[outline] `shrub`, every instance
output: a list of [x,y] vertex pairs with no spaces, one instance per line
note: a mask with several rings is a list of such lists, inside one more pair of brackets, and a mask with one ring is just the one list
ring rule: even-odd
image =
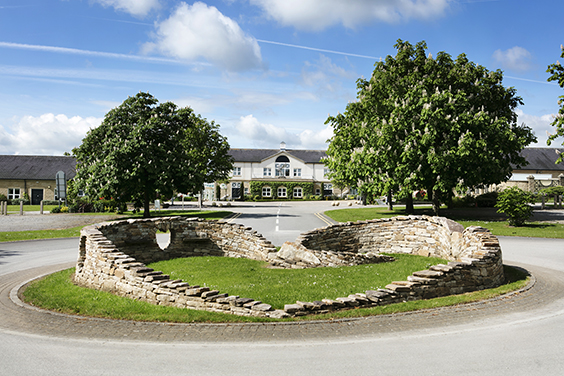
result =
[[59,201],[57,200],[43,200],[43,204],[46,205],[59,205]]
[[62,210],[58,207],[53,208],[50,212],[51,214],[60,213],[61,211]]
[[6,195],[2,194],[0,194],[0,202],[5,201],[7,201],[7,199]]
[[525,221],[530,218],[533,212],[532,204],[535,202],[533,194],[525,191],[517,187],[512,187],[507,189],[506,189],[499,194],[497,202],[495,206],[498,210],[499,213],[506,213],[510,226],[520,226],[524,225]]
[[24,205],[29,205],[30,203],[30,201],[25,199],[26,198],[17,198],[19,199],[14,199],[8,200],[8,205],[20,205],[20,202],[23,202]]
[[486,207],[491,207],[491,208],[495,207],[498,197],[498,192],[489,192],[477,196],[475,199],[476,205],[483,208]]
[[65,206],[62,206],[60,209],[60,213],[68,213],[69,211],[69,207]]

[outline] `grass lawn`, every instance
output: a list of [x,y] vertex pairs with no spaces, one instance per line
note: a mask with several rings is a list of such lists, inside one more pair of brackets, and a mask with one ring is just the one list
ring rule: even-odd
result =
[[[71,277],[74,272],[74,267],[50,275],[29,284],[23,292],[24,301],[43,308],[69,314],[75,314],[93,317],[145,321],[190,323],[191,322],[251,322],[274,321],[274,319],[246,317],[220,313],[153,305],[151,304],[113,295],[109,293],[75,286],[71,281]],[[523,287],[529,282],[526,274],[520,271],[509,267],[504,267],[508,283],[497,288],[441,298],[408,302],[369,308],[361,308],[335,312],[322,315],[301,317],[296,319],[287,319],[284,321],[357,317],[410,311],[462,304],[491,298]],[[350,272],[342,275],[347,279],[348,287],[362,284],[362,269],[357,279],[357,273]],[[308,277],[310,283],[303,289],[319,288],[312,283],[318,281],[317,277]],[[309,272],[326,273],[325,268],[317,268],[304,271]],[[283,289],[291,290],[293,294],[302,289],[285,285]],[[270,294],[275,295],[282,289],[272,285]],[[292,270],[289,272],[303,272],[304,270]],[[231,259],[237,261],[242,261],[246,259]],[[394,278],[388,278],[389,282]]]
[[[531,237],[554,238],[564,238],[564,224],[559,223],[537,222],[530,222],[520,227],[515,227],[509,226],[508,222],[501,216],[496,214],[494,210],[490,210],[482,208],[459,209],[443,210],[441,215],[456,221],[466,227],[474,225],[488,228],[495,236],[516,236]],[[344,222],[394,217],[395,216],[406,215],[403,207],[397,208],[391,211],[384,207],[373,207],[369,208],[345,209],[331,210],[324,213],[337,222]],[[415,215],[432,215],[430,208],[424,207],[418,207],[415,211]]]
[[427,269],[432,265],[449,262],[443,259],[399,254],[394,254],[395,262],[341,267],[334,267],[302,269],[270,269],[265,262],[241,258],[217,257],[197,257],[177,259],[155,263],[147,266],[171,276],[171,279],[181,279],[192,285],[206,286],[221,292],[262,301],[271,305],[275,308],[282,309],[285,304],[291,304],[297,301],[313,301],[325,298],[334,299],[356,293],[383,288],[392,281],[403,281],[415,271]]
[[[41,208],[40,209],[40,205],[23,205],[23,211],[26,212],[39,212]],[[20,211],[20,205],[7,205],[8,214],[9,213],[19,213]],[[44,213],[48,213],[53,209],[59,206],[57,205],[44,205],[43,209]]]

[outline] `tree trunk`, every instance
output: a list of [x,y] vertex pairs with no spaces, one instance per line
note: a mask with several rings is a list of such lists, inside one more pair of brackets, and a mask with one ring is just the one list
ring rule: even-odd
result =
[[433,212],[434,216],[439,216],[440,205],[438,192],[435,190],[433,190],[432,193],[432,204]]
[[392,195],[392,191],[390,189],[387,194],[387,198],[388,210],[392,211],[393,209]]
[[144,218],[148,218],[151,216],[150,213],[150,198],[147,192],[145,192],[144,195],[144,211],[143,216]]
[[409,214],[414,214],[414,209],[413,198],[412,194],[407,193],[409,194],[406,197],[406,213]]

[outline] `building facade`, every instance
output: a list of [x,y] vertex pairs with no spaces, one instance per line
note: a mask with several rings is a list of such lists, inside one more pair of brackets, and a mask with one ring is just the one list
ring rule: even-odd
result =
[[43,200],[53,200],[57,199],[56,177],[57,173],[61,171],[65,173],[65,179],[72,179],[76,174],[75,170],[76,162],[74,158],[69,156],[31,156],[9,155],[0,155],[0,194],[4,194],[9,199],[20,199],[29,198],[31,204],[38,205]]
[[[319,150],[294,150],[286,149],[285,144],[281,143],[280,149],[230,149],[229,154],[234,158],[234,167],[228,182],[217,184],[213,187],[207,186],[206,199],[213,197],[221,199],[234,200],[241,199],[245,196],[249,196],[267,199],[300,199],[311,195],[330,196],[338,196],[346,193],[333,186],[327,176],[328,171],[324,164],[323,159],[327,156],[325,151]],[[210,189],[216,189],[215,195],[210,193]]]

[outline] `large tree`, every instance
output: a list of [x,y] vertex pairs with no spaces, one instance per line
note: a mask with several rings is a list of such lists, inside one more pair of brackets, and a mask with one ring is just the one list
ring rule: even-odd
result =
[[[556,133],[550,136],[548,140],[547,139],[547,144],[550,145],[552,141],[558,137],[564,137],[564,95],[559,97],[558,103],[560,107],[559,111],[557,115],[555,115],[554,120],[551,125],[556,128]],[[557,63],[549,65],[547,71],[547,72],[551,74],[547,81],[557,81],[559,86],[564,89],[564,68],[558,60]],[[564,154],[560,154],[560,155],[556,163],[561,163],[564,159]],[[561,57],[564,58],[564,46],[561,44]]]
[[396,56],[389,56],[383,61],[377,62],[371,78],[357,80],[357,101],[348,104],[345,113],[329,117],[327,122],[333,126],[334,136],[330,139],[327,164],[331,171],[331,178],[337,184],[359,187],[366,194],[382,194],[399,193],[409,198],[414,190],[426,189],[433,199],[433,210],[437,216],[441,202],[449,202],[455,188],[479,187],[502,182],[509,178],[513,167],[527,164],[518,152],[536,140],[529,126],[517,124],[516,107],[523,102],[514,89],[502,86],[502,71],[490,71],[469,61],[463,53],[454,60],[448,53],[441,52],[434,58],[426,53],[427,45],[423,41],[414,46],[398,39]]
[[175,192],[188,193],[196,193],[202,191],[204,183],[227,178],[232,168],[232,158],[228,155],[229,145],[224,137],[218,131],[218,125],[197,115],[189,108],[179,108],[172,102],[159,103],[157,99],[148,93],[141,93],[128,98],[119,106],[109,111],[100,126],[89,131],[80,146],[74,149],[73,153],[77,159],[77,171],[76,180],[89,196],[112,198],[125,202],[132,201],[143,205],[145,218],[150,216],[149,203],[158,197],[171,197]]

